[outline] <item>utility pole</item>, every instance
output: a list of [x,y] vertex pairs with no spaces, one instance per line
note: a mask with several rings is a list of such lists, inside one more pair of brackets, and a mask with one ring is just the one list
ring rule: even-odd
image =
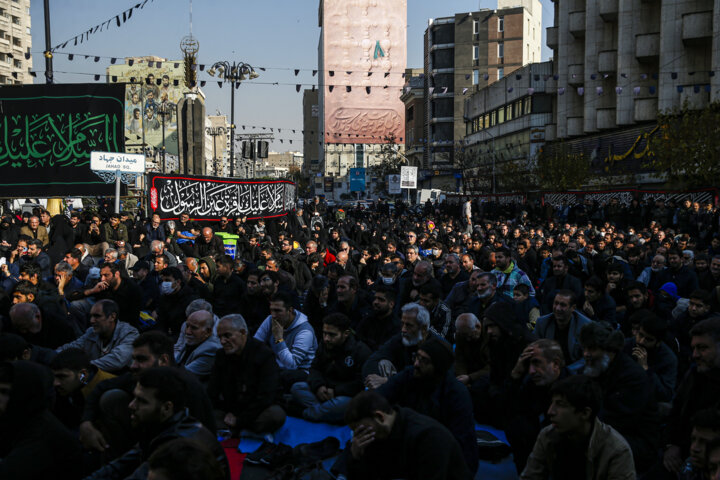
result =
[[49,0],[44,0],[44,13],[45,35],[45,50],[44,54],[45,58],[45,75],[47,84],[54,84],[53,71],[53,67],[51,45],[50,17],[49,4]]

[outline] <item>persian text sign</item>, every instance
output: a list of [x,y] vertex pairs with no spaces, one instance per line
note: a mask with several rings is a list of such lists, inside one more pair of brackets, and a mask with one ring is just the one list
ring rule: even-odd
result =
[[140,154],[131,154],[107,152],[91,152],[91,164],[90,168],[94,171],[119,171],[125,173],[145,173],[145,156]]
[[61,196],[103,195],[112,193],[113,185],[107,185],[93,173],[90,167],[91,150],[122,151],[124,147],[122,132],[123,124],[123,85],[66,84],[61,85],[29,85],[3,88],[0,96],[0,185],[4,196],[40,197]]
[[222,216],[245,217],[249,219],[275,217],[284,215],[294,207],[296,188],[294,183],[287,181],[238,181],[215,177],[197,176],[171,176],[160,174],[151,174],[148,179],[151,210],[165,219],[174,219],[186,211],[192,219],[207,220],[217,220]]
[[673,200],[679,203],[688,198],[691,202],[708,203],[714,203],[717,196],[717,190],[713,188],[686,191],[664,190],[642,190],[638,189],[618,190],[594,191],[549,192],[543,194],[543,203],[548,203],[555,206],[564,205],[576,205],[584,202],[588,200],[593,201],[597,201],[600,205],[609,203],[611,199],[617,199],[621,204],[629,205],[634,198],[642,202],[647,201],[651,202],[661,200],[666,201]]

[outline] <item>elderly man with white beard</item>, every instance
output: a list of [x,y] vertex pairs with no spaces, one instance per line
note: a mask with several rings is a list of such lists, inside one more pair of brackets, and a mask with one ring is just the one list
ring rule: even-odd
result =
[[582,373],[595,379],[603,389],[603,406],[597,418],[611,426],[621,433],[631,447],[637,471],[641,473],[648,469],[655,461],[660,435],[660,425],[652,383],[641,366],[622,350],[624,345],[623,333],[602,322],[593,322],[581,328],[580,343],[583,349],[585,365]]
[[429,331],[430,321],[430,315],[427,309],[418,303],[408,303],[402,307],[401,326],[401,332],[393,336],[371,355],[363,367],[362,373],[366,387],[373,390],[386,383],[388,378],[407,367],[413,365],[413,357],[417,350],[418,345],[429,338],[441,338]]

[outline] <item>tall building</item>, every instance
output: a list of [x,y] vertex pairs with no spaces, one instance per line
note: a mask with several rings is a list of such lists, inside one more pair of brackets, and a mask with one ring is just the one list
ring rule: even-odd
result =
[[30,55],[32,44],[31,31],[30,0],[0,0],[0,85],[23,84],[32,84],[33,80],[29,73],[32,69],[32,59]]
[[554,52],[554,76],[557,80],[557,93],[554,98],[553,121],[546,129],[546,141],[565,139],[565,144],[588,155],[610,175],[623,171],[637,171],[647,136],[654,131],[658,113],[683,107],[701,108],[720,98],[720,2],[716,0],[665,0],[653,2],[641,0],[613,0],[595,1],[555,1],[555,25],[547,29],[547,44]]
[[401,99],[405,105],[405,130],[406,134],[405,143],[405,155],[412,166],[422,166],[423,162],[423,156],[426,145],[424,134],[425,104],[424,97],[424,73],[423,69],[407,69],[405,77],[406,83],[402,94]]
[[476,91],[500,79],[526,64],[540,61],[542,18],[542,6],[539,0],[498,0],[498,10],[485,9],[467,13],[459,13],[449,17],[430,19],[424,36],[425,110],[424,137],[427,141],[422,167],[431,171],[426,176],[451,173],[454,166],[454,154],[465,134],[463,111],[466,94]]
[[322,165],[320,157],[319,128],[319,106],[318,91],[314,89],[306,89],[303,93],[303,145],[304,165],[302,166],[303,172],[313,177],[322,172]]
[[407,0],[321,0],[319,6],[319,25],[321,29],[319,45],[319,85],[318,114],[323,172],[336,187],[334,193],[342,192],[348,184],[348,172],[350,168],[367,168],[380,161],[381,145],[387,143],[403,144],[405,135],[404,104],[400,99],[407,59]]

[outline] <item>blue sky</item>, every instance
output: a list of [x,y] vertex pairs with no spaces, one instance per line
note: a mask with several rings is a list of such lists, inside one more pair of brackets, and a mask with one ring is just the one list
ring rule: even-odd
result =
[[[312,76],[312,70],[317,68],[317,50],[319,37],[318,0],[193,0],[192,33],[201,42],[197,63],[210,64],[220,60],[243,62],[266,69],[256,81],[243,83],[235,93],[235,124],[283,129],[271,147],[274,151],[302,150],[302,94],[296,92],[296,83],[315,84],[318,76]],[[75,83],[94,82],[93,74],[103,74],[110,63],[109,58],[102,58],[96,64],[92,58],[86,60],[82,55],[117,57],[154,55],[172,59],[181,59],[180,40],[190,32],[190,0],[151,0],[140,10],[136,10],[127,22],[118,28],[113,21],[109,29],[91,35],[89,41],[73,46],[71,41],[61,52],[76,54],[71,62],[66,55],[59,53],[54,57],[55,83]],[[57,45],[122,12],[143,0],[63,0],[50,2],[52,45]],[[497,8],[496,0],[408,0],[408,67],[422,67],[422,40],[428,19],[483,8]],[[46,70],[42,52],[45,44],[43,1],[31,0],[33,69],[38,72]],[[225,85],[221,90],[214,81],[209,81],[203,89],[206,96],[207,113],[213,114],[217,110],[230,116],[230,89]],[[553,6],[551,0],[541,0],[543,7],[543,27],[552,26]],[[552,53],[544,44],[545,34],[543,30],[543,61]],[[200,80],[213,80],[204,72],[198,72]],[[39,72],[35,83],[44,83],[44,74]],[[294,69],[301,69],[297,77]]]

